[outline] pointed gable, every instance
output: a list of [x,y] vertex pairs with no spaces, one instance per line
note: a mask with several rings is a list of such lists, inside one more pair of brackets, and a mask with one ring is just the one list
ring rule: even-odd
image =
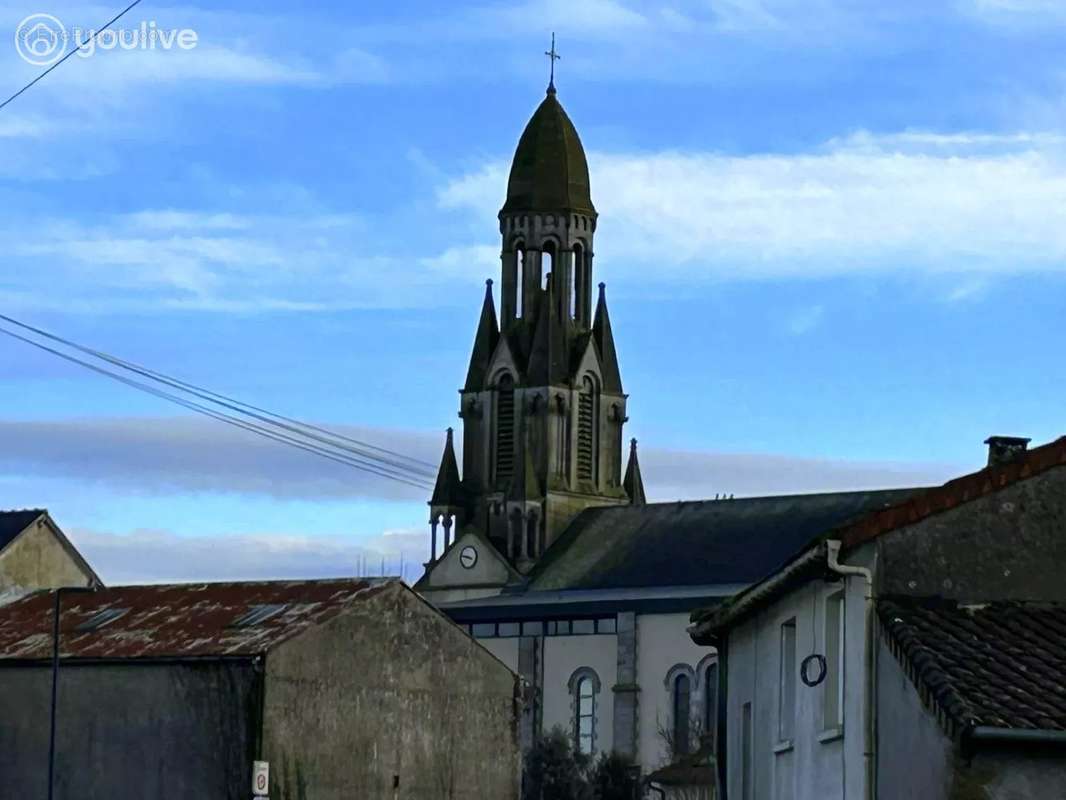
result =
[[485,296],[464,387],[464,391],[477,391],[483,388],[489,367],[499,339],[499,331],[492,293],[492,279],[486,281]]
[[630,454],[623,482],[623,487],[630,500],[631,505],[642,506],[646,504],[646,498],[637,453],[637,441],[634,437],[630,443]]
[[[489,540],[473,529],[458,537],[454,544],[436,562],[429,566],[414,588],[419,592],[454,589],[461,590],[465,587],[476,587],[479,592],[491,586],[500,589],[510,583],[517,583],[522,580],[521,576],[508,562]],[[462,554],[471,549],[474,555],[473,565],[469,566],[469,555],[465,565],[462,560]]]
[[605,296],[605,284],[601,282],[599,286],[599,297],[594,317],[593,332],[593,337],[599,352],[603,384],[603,391],[615,394],[623,394],[615,346]]
[[463,503],[463,491],[453,443],[453,428],[447,428],[446,442],[433,494],[430,503],[430,507],[461,507]]
[[487,370],[485,374],[486,388],[490,388],[489,385],[502,369],[508,369],[518,377],[522,374],[515,356],[509,338],[501,335],[498,340]]

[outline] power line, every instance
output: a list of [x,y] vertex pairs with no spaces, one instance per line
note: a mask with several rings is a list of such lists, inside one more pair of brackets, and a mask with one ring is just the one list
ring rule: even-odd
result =
[[82,42],[65,54],[61,58],[0,104],[0,111],[58,67],[87,44],[95,39],[98,34],[109,27],[120,19],[129,11],[139,4],[143,0],[135,0],[112,18],[100,28],[94,31]]
[[421,489],[428,489],[432,486],[420,476],[408,474],[343,453],[333,452],[322,446],[302,441],[295,437],[273,431],[265,427],[215,410],[208,407],[127,377],[58,350],[1,327],[1,333],[70,362],[117,381],[123,384],[220,421],[270,439],[377,476],[403,483]]
[[[341,449],[349,450],[363,457],[377,460],[400,469],[408,469],[431,479],[435,477],[435,465],[429,462],[283,415],[188,382],[96,349],[88,347],[0,313],[0,319],[28,331],[114,365],[188,393],[236,412],[250,416],[268,424],[277,426]],[[336,443],[331,439],[337,439],[357,446],[352,448]],[[388,455],[393,459],[385,459],[367,450]],[[329,440],[315,434],[325,434]],[[302,429],[314,432],[305,434]]]

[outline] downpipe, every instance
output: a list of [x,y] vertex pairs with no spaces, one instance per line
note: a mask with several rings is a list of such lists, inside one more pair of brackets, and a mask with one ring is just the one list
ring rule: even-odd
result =
[[839,563],[839,555],[842,544],[840,540],[830,540],[826,542],[827,552],[827,566],[830,571],[846,577],[850,576],[859,577],[864,580],[864,636],[863,659],[865,676],[864,687],[864,711],[863,744],[865,799],[876,800],[875,776],[875,745],[876,725],[875,706],[876,696],[874,658],[874,633],[873,576],[871,570],[865,567],[843,564]]

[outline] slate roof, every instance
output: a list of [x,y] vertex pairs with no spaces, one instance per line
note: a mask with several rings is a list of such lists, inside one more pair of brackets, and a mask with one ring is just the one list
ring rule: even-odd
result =
[[945,717],[952,734],[982,725],[997,728],[1066,731],[1066,605],[1001,602],[968,608],[945,600],[929,601],[893,598],[879,601],[878,610],[885,638],[925,700]]
[[[824,538],[840,539],[845,552],[892,531],[915,523],[1066,464],[1066,435],[1046,444],[1018,454],[1009,463],[996,463],[931,488],[912,491],[892,504],[826,530]],[[694,611],[691,616],[690,633],[697,643],[707,644],[715,636],[788,591],[796,580],[812,575],[816,565],[824,564],[824,553],[796,552],[778,574],[765,576],[766,580],[747,589],[724,605]]]
[[513,160],[508,183],[507,197],[501,213],[528,211],[558,212],[573,211],[594,216],[596,213],[591,200],[589,175],[586,157],[576,129],[558,100],[554,89],[550,88],[547,95],[530,119],[520,138]]
[[618,506],[587,509],[578,515],[531,573],[529,590],[589,589],[748,583],[761,579],[821,533],[863,514],[898,502],[917,490],[901,489],[648,504],[641,506]]
[[[213,583],[106,587],[93,592],[64,592],[61,601],[61,658],[190,658],[214,656],[255,656],[315,625],[324,623],[355,603],[363,602],[391,586],[403,586],[397,579],[340,579],[332,580]],[[0,608],[0,660],[51,658],[55,590],[36,592]],[[261,607],[279,607],[276,613],[255,624],[236,626],[238,619]],[[84,624],[106,610],[123,613],[95,630],[84,630]]]
[[41,509],[28,509],[24,510],[0,511],[0,552],[28,526],[46,511]]

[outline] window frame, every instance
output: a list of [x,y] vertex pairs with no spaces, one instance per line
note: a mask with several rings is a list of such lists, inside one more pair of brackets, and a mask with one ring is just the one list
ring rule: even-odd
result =
[[[677,663],[667,672],[664,683],[669,701],[669,735],[675,757],[679,757],[693,752],[692,729],[692,713],[693,697],[697,689],[696,673],[690,665],[683,663]],[[685,707],[685,731],[683,738],[689,747],[683,750],[679,749],[678,734],[679,728],[678,711],[681,707],[678,695],[678,685],[681,678],[687,680],[687,703]]]
[[[571,702],[571,736],[575,747],[579,752],[589,755],[597,754],[598,734],[598,698],[601,687],[600,679],[594,669],[587,667],[580,667],[573,672],[568,682],[568,686]],[[582,725],[583,720],[588,720],[587,734],[583,731]],[[588,699],[587,714],[582,702]],[[588,749],[584,749],[584,743],[587,739]],[[589,691],[588,695],[584,694],[585,686]]]
[[779,745],[791,745],[794,739],[796,727],[797,677],[797,618],[793,616],[779,624],[779,667],[777,723],[777,741]]
[[825,594],[823,600],[822,629],[824,654],[826,661],[826,677],[822,685],[822,719],[823,741],[830,740],[843,732],[844,720],[844,705],[846,674],[845,666],[846,646],[846,602],[845,587],[841,586]]

